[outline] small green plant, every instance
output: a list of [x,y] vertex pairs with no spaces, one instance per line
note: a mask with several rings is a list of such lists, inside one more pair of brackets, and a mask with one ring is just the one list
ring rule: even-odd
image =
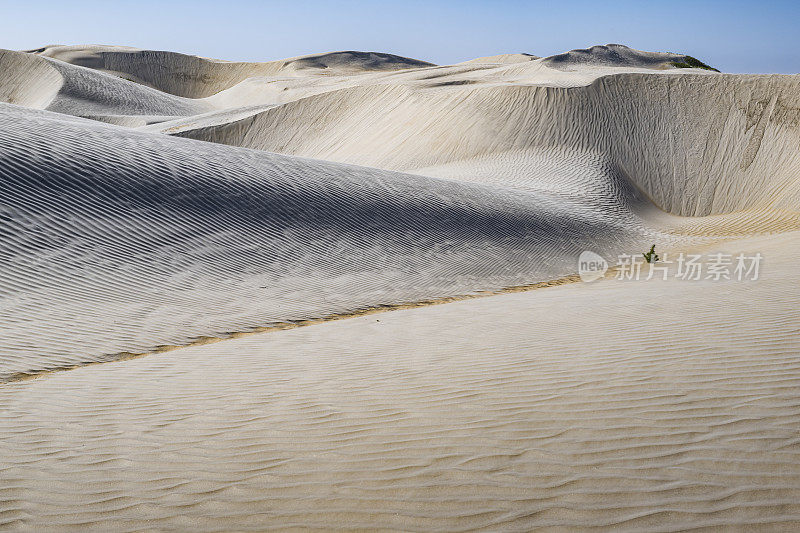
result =
[[718,69],[714,68],[691,56],[684,56],[684,61],[679,61],[671,62],[672,66],[679,68],[698,68],[712,71],[716,72],[720,72]]
[[653,263],[659,261],[660,257],[656,254],[655,249],[655,244],[653,244],[650,249],[649,252],[641,254],[644,256],[644,257],[647,263]]

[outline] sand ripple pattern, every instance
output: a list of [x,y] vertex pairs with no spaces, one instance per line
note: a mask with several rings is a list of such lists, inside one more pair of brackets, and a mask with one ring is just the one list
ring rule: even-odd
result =
[[796,233],[732,250],[761,251],[773,258],[760,281],[752,283],[606,281],[591,285],[573,285],[382,314],[259,335],[132,360],[82,368],[0,388],[0,457],[0,522],[8,527],[130,531],[139,529],[224,531],[298,527],[417,531],[526,530],[542,526],[554,530],[676,531],[686,529],[791,531],[800,528],[800,346],[797,291],[786,291],[784,278],[800,260]]
[[[725,75],[671,66],[678,57],[606,45],[545,58],[510,54],[442,67],[385,53],[338,52],[265,63],[224,62],[170,53],[102,46],[48,47],[27,53],[0,50],[0,221],[0,529],[74,531],[330,529],[428,531],[557,531],[800,530],[800,293],[795,289],[800,251],[800,76]],[[576,257],[587,248],[612,259],[652,245],[663,251],[761,253],[764,261],[758,281],[575,281]],[[421,307],[428,300],[545,281],[548,288]],[[366,308],[410,302],[416,307],[336,321],[328,319]],[[244,336],[232,333],[307,320],[301,327]],[[158,346],[192,344],[190,348],[151,354]],[[228,340],[200,346],[206,336]]]
[[575,179],[587,181],[586,194],[572,198],[549,187],[522,189],[476,183],[466,183],[285,156],[139,132],[4,104],[0,110],[0,197],[2,208],[0,290],[3,298],[0,313],[0,378],[114,357],[121,352],[143,352],[165,344],[183,344],[195,338],[350,311],[364,307],[455,295],[557,278],[574,272],[576,257],[586,248],[602,252],[641,246],[658,235],[634,213],[641,199],[612,166],[575,160]]

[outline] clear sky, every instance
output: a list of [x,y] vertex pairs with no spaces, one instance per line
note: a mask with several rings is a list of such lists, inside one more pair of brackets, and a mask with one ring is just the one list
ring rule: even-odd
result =
[[619,43],[649,51],[670,51],[688,53],[726,72],[800,73],[800,0],[748,1],[648,1],[568,0],[560,2],[505,0],[398,0],[376,1],[335,0],[253,1],[238,0],[196,1],[110,0],[98,1],[66,0],[52,1],[0,0],[0,48],[27,49],[50,44],[115,44],[174,51],[231,60],[268,60],[334,50],[381,51],[446,64],[498,53],[525,52],[543,56],[596,44]]

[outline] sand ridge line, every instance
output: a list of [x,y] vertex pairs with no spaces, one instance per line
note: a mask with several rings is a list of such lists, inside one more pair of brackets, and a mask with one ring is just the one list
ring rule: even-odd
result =
[[62,367],[15,373],[0,383],[11,383],[31,380],[51,374],[102,364],[124,361],[186,348],[216,343],[222,341],[236,339],[252,335],[315,325],[335,321],[393,311],[438,305],[517,292],[523,292],[559,286],[579,282],[580,278],[577,273],[559,278],[530,284],[513,286],[493,291],[478,291],[472,294],[436,298],[401,304],[385,304],[344,313],[337,313],[319,318],[280,323],[273,326],[258,327],[247,331],[231,332],[222,336],[202,336],[191,342],[179,345],[161,345],[150,351],[134,353],[128,352],[120,352],[100,361],[90,361]]

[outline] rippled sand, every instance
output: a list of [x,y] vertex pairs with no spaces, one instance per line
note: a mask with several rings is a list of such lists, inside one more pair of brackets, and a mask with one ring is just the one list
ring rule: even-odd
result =
[[[264,63],[234,63],[119,47],[50,47],[30,53],[0,52],[0,324],[0,527],[27,530],[253,530],[275,529],[448,530],[612,529],[624,531],[800,529],[800,320],[795,268],[800,258],[800,152],[800,77],[729,75],[670,66],[683,56],[646,53],[611,45],[544,58],[513,53],[444,67],[386,54],[343,52]],[[718,252],[764,256],[759,279],[750,281],[616,280],[614,267],[599,281],[583,284],[576,275],[578,254],[589,249],[614,262],[619,253],[640,253],[655,243],[660,254]]]

